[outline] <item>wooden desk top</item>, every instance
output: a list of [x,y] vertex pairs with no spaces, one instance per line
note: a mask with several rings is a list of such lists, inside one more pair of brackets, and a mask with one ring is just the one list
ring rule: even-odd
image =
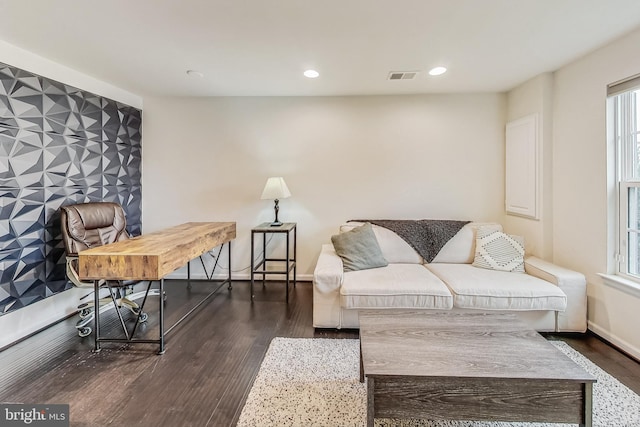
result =
[[180,267],[185,266],[187,262],[220,245],[236,238],[236,222],[190,222],[180,225],[143,235],[127,240],[79,252],[79,276],[81,280],[159,280]]

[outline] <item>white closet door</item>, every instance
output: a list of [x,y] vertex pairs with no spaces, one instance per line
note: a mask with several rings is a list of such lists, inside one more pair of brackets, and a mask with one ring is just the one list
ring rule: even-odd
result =
[[538,114],[533,114],[508,123],[506,127],[506,175],[505,179],[506,187],[505,191],[506,199],[505,203],[507,213],[537,219],[539,218],[538,211]]

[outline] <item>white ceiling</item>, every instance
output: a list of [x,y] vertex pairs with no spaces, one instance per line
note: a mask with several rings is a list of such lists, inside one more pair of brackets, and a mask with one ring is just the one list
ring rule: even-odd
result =
[[[352,95],[505,91],[543,72],[552,71],[640,26],[640,0],[211,0],[0,0],[0,39],[19,47],[139,95],[202,96],[273,95]],[[415,80],[388,81],[389,71],[418,71],[422,71]],[[438,77],[429,77],[426,72],[435,65],[447,66],[450,72]],[[314,80],[303,77],[302,71],[315,68],[322,75]],[[189,68],[205,73],[203,78],[190,77],[185,73]]]

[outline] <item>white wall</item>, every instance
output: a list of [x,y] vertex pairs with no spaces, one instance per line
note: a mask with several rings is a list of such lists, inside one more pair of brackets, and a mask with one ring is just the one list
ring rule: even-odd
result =
[[[321,247],[345,220],[359,218],[443,218],[499,221],[503,216],[505,96],[496,94],[463,95],[341,97],[145,98],[143,117],[143,224],[145,233],[187,221],[236,220],[238,232],[233,248],[234,271],[249,267],[250,227],[273,219],[273,201],[259,200],[267,176],[284,176],[293,196],[281,201],[280,220],[298,222],[299,263],[298,276],[302,279],[310,279]],[[247,269],[234,274],[236,278],[248,277]]]
[[[113,99],[138,108],[142,108],[142,98],[138,96],[64,66],[21,49],[0,40],[0,62],[5,63],[48,78],[71,85],[90,92]],[[80,296],[86,294],[87,291],[74,288],[45,299],[18,310],[0,316],[0,348],[5,346],[42,328],[74,312]]]
[[503,222],[505,230],[509,233],[525,237],[526,252],[544,259],[552,260],[553,256],[552,166],[552,131],[553,113],[552,109],[553,93],[553,73],[544,73],[526,82],[507,93],[507,122],[513,121],[532,114],[538,114],[538,128],[539,148],[538,165],[539,169],[538,186],[539,219],[533,219],[507,214]]
[[606,116],[606,85],[640,72],[640,58],[638,47],[640,43],[640,31],[636,31],[562,68],[555,73],[554,99],[553,168],[553,204],[554,260],[559,264],[582,272],[587,276],[589,303],[589,328],[640,359],[640,335],[637,331],[640,323],[640,300],[638,296],[611,288],[602,281],[598,274],[610,272],[609,254],[614,250],[610,247],[611,237],[608,227],[608,201]]

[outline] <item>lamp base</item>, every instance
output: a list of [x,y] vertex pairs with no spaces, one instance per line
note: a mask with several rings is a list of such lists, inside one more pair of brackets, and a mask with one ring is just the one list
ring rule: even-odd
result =
[[276,199],[274,201],[274,206],[275,218],[274,222],[271,223],[270,226],[274,227],[283,225],[283,223],[279,221],[278,217],[279,207],[278,205],[280,200]]

